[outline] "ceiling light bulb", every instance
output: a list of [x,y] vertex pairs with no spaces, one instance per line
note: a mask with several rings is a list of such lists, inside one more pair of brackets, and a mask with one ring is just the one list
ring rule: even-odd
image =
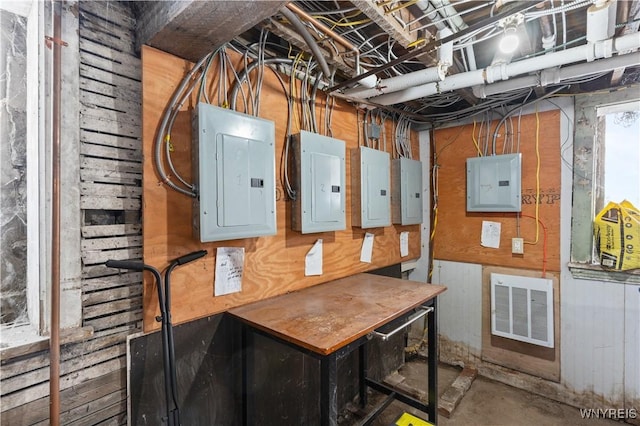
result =
[[499,47],[500,51],[506,54],[512,54],[518,47],[519,43],[519,39],[516,33],[515,28],[506,28],[504,34],[501,39],[499,43]]

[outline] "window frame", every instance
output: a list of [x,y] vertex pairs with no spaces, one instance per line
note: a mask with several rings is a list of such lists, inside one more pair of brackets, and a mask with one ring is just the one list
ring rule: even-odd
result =
[[640,100],[636,87],[628,87],[611,92],[580,95],[575,97],[575,116],[573,172],[573,189],[571,237],[571,254],[569,268],[575,278],[635,284],[640,283],[640,271],[609,271],[594,263],[593,220],[596,214],[595,207],[598,194],[598,170],[602,167],[600,142],[597,137],[599,119],[597,109],[609,105],[632,102]]
[[[51,310],[51,223],[52,159],[51,154],[52,132],[52,112],[50,99],[52,99],[52,49],[48,48],[45,36],[53,33],[52,23],[53,3],[31,0],[22,2],[0,2],[1,9],[27,18],[27,104],[26,108],[27,118],[26,162],[27,172],[27,272],[26,276],[28,323],[11,327],[2,326],[3,342],[2,359],[9,358],[15,352],[18,356],[25,353],[22,349],[43,350],[40,346],[33,343],[49,340]],[[61,153],[60,201],[60,219],[63,232],[64,249],[60,254],[60,277],[61,303],[60,329],[67,329],[70,336],[81,335],[82,311],[80,231],[81,225],[80,197],[79,132],[79,56],[78,19],[72,9],[77,7],[77,2],[72,1],[61,6],[62,20],[62,40],[66,43],[62,49],[62,99],[68,100],[63,109],[60,126],[61,138],[64,142]]]

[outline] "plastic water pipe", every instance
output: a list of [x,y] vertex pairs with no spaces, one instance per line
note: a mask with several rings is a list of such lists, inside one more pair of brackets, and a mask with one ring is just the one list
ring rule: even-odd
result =
[[530,75],[488,85],[474,86],[473,91],[474,95],[479,98],[485,98],[497,94],[530,87],[545,86],[553,84],[557,84],[569,79],[584,77],[588,75],[593,74],[608,72],[618,68],[624,68],[640,64],[640,55],[626,54],[603,59],[588,63],[583,63],[559,68],[548,69],[542,70],[539,75]]
[[[538,57],[534,57],[508,64],[501,64],[481,70],[467,72],[450,76],[443,81],[435,83],[430,83],[371,98],[372,102],[383,105],[390,105],[417,99],[439,93],[505,80],[519,75],[565,65],[586,60],[590,63],[596,59],[612,57],[613,53],[640,48],[640,38],[636,32],[616,38],[583,45],[562,51],[554,52]],[[637,58],[639,57],[637,53],[633,53]]]
[[[442,45],[438,51],[438,65],[419,71],[385,79],[379,80],[375,86],[371,88],[361,87],[354,89],[346,90],[344,93],[348,96],[359,98],[366,98],[379,95],[386,93],[390,93],[405,89],[416,85],[420,85],[431,82],[444,80],[448,69],[453,64],[453,42],[451,41]],[[448,37],[453,34],[447,27],[442,30],[438,31],[438,40]]]

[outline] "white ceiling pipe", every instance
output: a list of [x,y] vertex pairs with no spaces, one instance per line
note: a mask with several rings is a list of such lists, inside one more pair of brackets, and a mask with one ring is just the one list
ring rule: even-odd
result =
[[420,86],[413,87],[397,92],[370,98],[371,101],[381,105],[390,105],[429,96],[440,93],[481,84],[485,83],[484,76],[484,70],[477,70],[464,73],[456,74],[447,77],[444,81],[425,84]]
[[[542,70],[540,75],[529,75],[492,84],[473,87],[473,92],[476,97],[482,98],[515,90],[531,87],[545,86],[551,84],[557,84],[565,80],[584,77],[593,74],[608,72],[621,67],[628,67],[640,65],[640,54],[625,54],[603,59],[588,63],[584,63],[563,67],[559,69],[550,69]],[[546,78],[544,74],[548,71],[555,76],[551,78]]]
[[525,88],[538,86],[540,82],[540,77],[536,74],[503,81],[497,83],[477,85],[472,87],[473,94],[478,98],[483,99],[498,93],[504,93]]
[[390,93],[402,90],[411,87],[435,81],[442,81],[445,77],[447,67],[440,66],[436,66],[419,71],[385,79],[381,79],[374,88],[359,88],[347,90],[344,93],[350,97],[365,98],[376,96],[386,93]]
[[468,26],[460,16],[458,12],[450,3],[448,0],[430,0],[431,4],[439,11],[440,15],[447,19],[451,28],[455,31],[459,31],[468,27]]
[[505,80],[518,75],[542,70],[581,61],[610,57],[615,52],[640,48],[640,37],[637,32],[616,38],[595,43],[583,45],[573,48],[523,60],[508,64],[503,64],[488,67],[484,70],[473,71],[465,73],[453,75],[441,82],[425,84],[400,91],[375,97],[369,100],[382,105],[390,105],[417,99],[446,91],[462,89],[486,83],[492,83],[496,81]]
[[[385,79],[379,80],[375,86],[370,86],[360,87],[344,91],[345,95],[358,98],[366,98],[394,92],[418,85],[420,85],[431,82],[444,80],[448,69],[453,64],[453,40],[442,45],[438,52],[438,65],[419,71]],[[443,39],[453,34],[450,29],[446,28],[438,32],[438,39]]]
[[432,5],[428,0],[420,0],[415,4],[431,22],[435,25],[438,30],[441,30],[448,27],[440,19],[440,17],[438,13]]
[[[467,56],[469,70],[475,70],[478,68],[477,67],[473,45],[473,43],[465,48]],[[475,41],[475,37],[473,40]]]

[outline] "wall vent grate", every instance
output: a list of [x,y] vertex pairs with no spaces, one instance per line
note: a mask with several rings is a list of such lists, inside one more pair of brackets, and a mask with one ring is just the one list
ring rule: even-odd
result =
[[491,331],[493,335],[512,339],[550,348],[554,348],[553,287],[552,280],[547,279],[491,273]]

